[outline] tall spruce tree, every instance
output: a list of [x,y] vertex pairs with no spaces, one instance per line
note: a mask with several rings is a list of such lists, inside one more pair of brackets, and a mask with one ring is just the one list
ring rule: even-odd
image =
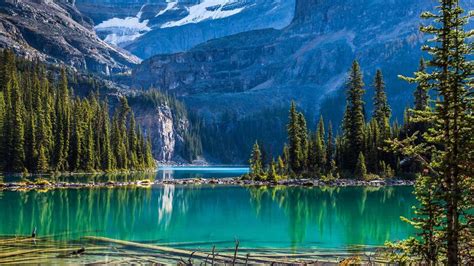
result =
[[328,130],[328,134],[326,148],[326,169],[330,169],[332,160],[334,160],[335,154],[335,147],[333,131],[332,127],[332,123],[333,122],[329,121]]
[[374,81],[375,95],[373,100],[374,102],[374,109],[373,113],[372,118],[376,120],[378,124],[378,127],[381,131],[384,136],[388,137],[390,133],[390,127],[389,120],[390,122],[391,111],[387,101],[385,90],[385,83],[383,79],[382,71],[377,69]]
[[70,106],[71,104],[66,71],[64,67],[61,70],[61,77],[56,97],[55,108],[55,115],[54,130],[55,139],[54,160],[54,165],[58,171],[65,171],[69,169],[68,162],[69,154],[70,136],[70,132],[71,126],[70,122],[71,118]]
[[357,157],[359,153],[363,152],[364,144],[364,130],[365,122],[363,97],[364,91],[364,86],[361,69],[357,61],[354,61],[352,65],[347,83],[347,98],[346,109],[343,121],[343,130],[344,142],[346,146],[344,156],[344,167],[347,169],[354,169],[357,162]]
[[301,168],[300,171],[304,171],[307,167],[308,161],[309,139],[308,134],[308,130],[306,120],[303,113],[299,112],[298,115],[298,133],[300,141],[301,141],[300,145],[301,149],[301,155],[299,158],[299,164]]
[[25,109],[24,104],[22,96],[22,92],[19,86],[17,75],[15,70],[12,70],[10,82],[11,94],[11,102],[10,109],[11,115],[9,118],[11,123],[7,126],[12,126],[11,130],[9,130],[10,134],[9,138],[10,144],[10,151],[9,155],[10,161],[8,164],[7,169],[16,172],[23,172],[25,169],[25,151],[24,147],[25,141],[25,123],[24,125]]
[[287,126],[289,146],[288,144],[288,164],[291,171],[295,173],[299,173],[303,166],[301,163],[303,160],[303,149],[301,146],[302,140],[301,140],[299,115],[296,109],[296,105],[292,100],[291,104],[289,116],[289,121]]
[[354,173],[355,177],[359,179],[363,179],[366,177],[367,173],[365,158],[362,152],[360,152],[358,156],[358,158],[355,169]]
[[261,178],[263,173],[262,156],[260,148],[258,141],[254,143],[252,151],[251,156],[249,160],[251,173],[251,176],[256,179],[260,179]]

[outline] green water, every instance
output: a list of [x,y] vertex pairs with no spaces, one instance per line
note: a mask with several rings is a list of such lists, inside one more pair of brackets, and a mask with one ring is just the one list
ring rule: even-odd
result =
[[[116,181],[120,182],[124,181],[134,181],[146,179],[153,180],[173,179],[196,178],[218,178],[239,177],[249,172],[249,168],[244,166],[240,167],[232,166],[223,166],[219,167],[213,166],[161,166],[154,172],[146,172],[107,174],[79,174],[69,175],[47,176],[29,176],[25,178],[31,181],[34,181],[39,178],[44,178],[55,181],[64,182],[77,182],[81,183],[86,182],[99,182]],[[0,176],[0,181],[5,182],[18,182],[24,180],[23,176],[16,175],[10,176]]]
[[343,248],[353,245],[382,245],[385,241],[401,239],[413,234],[411,227],[400,221],[399,216],[411,217],[411,207],[415,202],[411,187],[366,188],[360,187],[338,188],[251,188],[232,186],[221,186],[217,187],[203,186],[199,187],[166,185],[147,188],[60,189],[43,192],[34,191],[24,192],[0,191],[0,234],[29,234],[35,226],[39,235],[54,235],[61,239],[78,239],[84,235],[97,235],[119,239],[153,243],[182,243],[182,247],[198,247],[207,248],[214,244],[218,247],[231,247],[235,239],[240,239],[241,247],[304,248]]

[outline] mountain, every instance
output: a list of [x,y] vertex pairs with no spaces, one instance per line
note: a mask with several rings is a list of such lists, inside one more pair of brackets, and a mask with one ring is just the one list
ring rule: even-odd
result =
[[155,1],[139,0],[76,0],[76,6],[82,13],[92,18],[96,24],[95,29],[98,35],[107,42],[124,48],[143,59],[154,55],[185,51],[196,45],[208,40],[246,31],[265,28],[282,28],[288,25],[293,17],[295,0],[159,0]]
[[[345,103],[343,91],[348,69],[354,59],[359,60],[364,72],[367,93],[366,100],[369,104],[366,113],[370,114],[373,89],[371,85],[376,69],[381,69],[384,73],[389,99],[395,118],[401,119],[404,108],[412,103],[410,85],[398,79],[399,74],[409,75],[416,69],[422,53],[420,47],[427,39],[419,31],[421,11],[433,9],[436,4],[434,0],[296,0],[294,20],[288,26],[280,30],[274,29],[255,30],[208,41],[185,52],[153,56],[134,68],[132,76],[134,86],[143,88],[154,87],[178,96],[186,102],[191,109],[206,120],[221,124],[222,117],[236,116],[241,121],[259,114],[265,109],[287,107],[293,98],[305,112],[316,115],[321,113],[335,122],[341,120]],[[247,136],[247,151],[257,135],[253,133]],[[242,128],[235,128],[235,122],[222,131],[238,131]],[[473,1],[464,1],[464,5],[469,11],[474,5]],[[272,133],[268,131],[267,141],[272,142]],[[310,120],[312,126],[317,115]],[[261,123],[273,123],[262,119]],[[274,131],[284,131],[283,127]]]
[[330,95],[343,86],[347,71],[353,59],[359,59],[367,77],[380,67],[384,72],[390,90],[401,83],[395,81],[401,69],[407,74],[416,68],[420,53],[419,48],[424,39],[418,30],[419,22],[418,14],[430,7],[431,0],[412,1],[408,0],[381,1],[375,0],[340,0],[334,1],[298,0],[296,4],[295,17],[290,25],[281,30],[267,29],[247,32],[213,40],[195,47],[187,52],[155,56],[145,61],[134,69],[132,77],[135,85],[145,87],[152,86],[175,94],[182,97],[192,106],[210,115],[218,113],[230,108],[243,114],[260,110],[262,106],[286,104],[292,99],[297,99],[303,106],[316,108],[326,96]]
[[139,63],[139,59],[122,49],[113,46],[103,41],[95,34],[92,21],[80,13],[74,5],[64,0],[59,1],[43,0],[0,0],[0,48],[7,48],[12,49],[18,54],[31,59],[35,58],[45,62],[65,64],[78,70],[108,75],[129,70],[132,65]]

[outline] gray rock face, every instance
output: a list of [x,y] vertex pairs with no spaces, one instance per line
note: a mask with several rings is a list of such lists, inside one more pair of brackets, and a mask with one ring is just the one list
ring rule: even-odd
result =
[[142,95],[141,92],[133,92],[130,98],[130,105],[134,113],[137,124],[139,124],[141,129],[146,135],[150,137],[152,145],[152,151],[155,159],[161,162],[184,162],[185,160],[180,153],[183,149],[185,142],[184,133],[189,131],[191,126],[188,117],[184,114],[177,114],[176,110],[173,110],[170,103],[164,100],[151,103],[150,101],[145,100],[146,96]]
[[[146,88],[153,86],[180,96],[195,110],[206,116],[216,116],[225,111],[231,111],[243,115],[258,111],[265,107],[287,105],[291,99],[295,99],[305,110],[317,112],[321,104],[336,91],[343,88],[348,69],[354,59],[358,59],[364,71],[366,83],[370,85],[376,69],[381,68],[386,80],[390,102],[399,118],[404,107],[411,102],[412,90],[406,90],[407,84],[396,77],[400,74],[410,75],[417,67],[418,61],[422,55],[420,48],[427,38],[417,30],[421,21],[419,17],[422,11],[433,9],[436,3],[431,0],[386,0],[297,0],[294,19],[290,25],[281,30],[266,30],[252,31],[213,40],[195,47],[187,52],[155,56],[145,61],[133,70],[134,86]],[[464,1],[465,7],[472,9],[473,3],[469,1]],[[344,102],[341,102],[335,109],[343,109]],[[370,96],[371,86],[367,86]]]
[[139,59],[123,50],[109,45],[97,37],[93,30],[92,21],[80,13],[72,4],[64,0],[57,1],[47,0],[0,0],[0,48],[14,49],[16,53],[31,59],[35,58],[52,63],[62,63],[79,70],[84,70],[107,75],[111,73],[126,71],[133,65],[138,63]]
[[209,40],[245,31],[267,28],[282,28],[288,25],[293,17],[295,0],[202,0],[198,1],[182,0],[167,1],[163,0],[151,1],[139,0],[135,1],[125,0],[112,1],[104,0],[77,0],[76,5],[83,13],[93,18],[96,25],[96,30],[101,38],[111,43],[116,44],[130,51],[141,58],[147,58],[156,54],[161,54],[185,51],[196,45]]

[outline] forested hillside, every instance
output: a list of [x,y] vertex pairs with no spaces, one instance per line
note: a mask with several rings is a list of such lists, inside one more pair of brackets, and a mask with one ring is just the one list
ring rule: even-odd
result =
[[125,97],[119,97],[120,102],[111,117],[107,100],[101,100],[99,93],[91,93],[88,97],[82,98],[75,95],[68,85],[66,70],[62,68],[59,73],[47,69],[45,65],[16,58],[13,52],[5,50],[0,57],[0,168],[3,172],[21,172],[42,173],[58,171],[62,172],[132,170],[141,170],[154,167],[155,163],[151,153],[151,142],[136,124],[134,115]]

